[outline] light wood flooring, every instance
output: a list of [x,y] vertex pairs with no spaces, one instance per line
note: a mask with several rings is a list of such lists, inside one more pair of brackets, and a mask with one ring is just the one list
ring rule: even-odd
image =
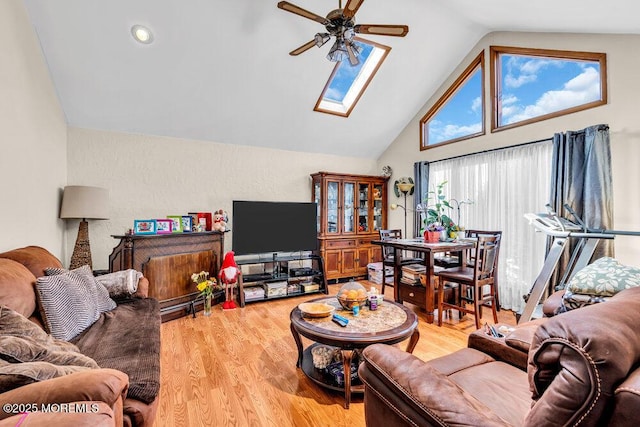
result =
[[[249,304],[244,308],[223,312],[220,305],[214,307],[212,316],[206,317],[199,311],[196,318],[185,317],[162,324],[161,377],[160,399],[156,427],[201,426],[296,426],[338,426],[351,427],[365,425],[362,397],[354,394],[350,409],[344,409],[342,395],[317,386],[296,368],[297,350],[289,328],[289,312],[298,304],[318,295]],[[446,317],[442,327],[427,323],[424,312],[405,302],[419,315],[420,339],[413,354],[424,361],[448,354],[466,346],[467,335],[475,329],[473,317],[468,315],[459,321],[455,311],[452,319]],[[510,311],[499,311],[499,322],[515,325],[515,315]],[[335,295],[342,284],[329,285],[329,294]],[[483,320],[492,323],[490,309],[485,309]],[[385,298],[392,299],[393,288],[387,286]]]

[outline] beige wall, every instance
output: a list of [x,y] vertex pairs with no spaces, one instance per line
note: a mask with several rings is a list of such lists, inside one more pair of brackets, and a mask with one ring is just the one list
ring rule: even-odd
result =
[[[582,129],[591,125],[603,123],[610,125],[614,192],[614,225],[616,229],[640,231],[640,192],[637,188],[640,183],[640,130],[639,109],[640,80],[637,76],[640,65],[640,56],[636,54],[640,44],[640,35],[598,35],[519,33],[498,32],[486,35],[469,53],[466,58],[428,101],[378,161],[379,167],[390,164],[394,172],[391,182],[402,176],[413,176],[413,162],[436,160],[462,154],[548,138],[557,132]],[[485,124],[487,135],[425,151],[419,151],[419,120],[476,56],[485,49],[485,88],[490,82],[488,52],[491,45],[601,52],[607,53],[608,89],[608,104],[603,106],[500,132],[490,133],[488,119]],[[633,265],[640,265],[640,237],[616,237],[616,256],[623,262]],[[402,212],[392,211],[390,217],[390,226],[402,227],[403,221]],[[488,90],[485,94],[485,115],[490,116],[490,98]],[[396,201],[395,195],[390,194],[390,204]]]
[[[311,185],[310,174],[321,170],[365,174],[377,174],[376,160],[293,152],[278,150],[163,137],[146,136],[73,128],[69,128],[68,160],[69,184],[93,185],[109,188],[111,215],[109,221],[91,221],[89,226],[94,268],[106,268],[109,255],[117,242],[110,235],[121,234],[133,226],[134,219],[162,218],[194,211],[210,212],[224,208],[231,216],[232,200],[297,201],[311,201]],[[72,252],[77,223],[68,229],[68,255]],[[231,233],[225,236],[226,249],[231,250]],[[288,224],[273,224],[285,233]]]
[[35,34],[29,21],[23,2],[19,0],[1,0],[0,5],[0,194],[1,201],[0,222],[3,226],[0,252],[28,245],[39,245],[47,248],[58,257],[62,256],[63,221],[58,219],[60,195],[66,181],[66,124]]

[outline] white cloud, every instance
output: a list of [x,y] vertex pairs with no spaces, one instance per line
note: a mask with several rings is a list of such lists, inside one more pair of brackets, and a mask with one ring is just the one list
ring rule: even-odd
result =
[[546,92],[539,97],[535,104],[524,106],[516,104],[503,102],[502,114],[503,124],[508,124],[566,109],[594,101],[600,99],[600,76],[598,71],[592,67],[587,67],[581,74],[566,82],[561,90],[551,90]]
[[478,122],[470,125],[456,125],[450,124],[443,127],[429,126],[429,142],[432,144],[480,132],[482,129],[482,123]]
[[477,97],[472,101],[471,110],[474,112],[476,112],[480,110],[481,106],[481,97]]
[[504,96],[501,102],[502,102],[503,107],[506,105],[508,105],[516,103],[518,100],[518,98],[514,95],[511,94]]
[[529,75],[520,74],[517,78],[510,74],[505,76],[504,82],[506,87],[511,88],[518,88],[525,84],[533,82],[537,80],[537,75],[533,74]]
[[521,58],[512,56],[507,63],[508,72],[504,79],[505,86],[509,88],[518,88],[526,84],[534,82],[537,80],[537,75],[539,71],[548,67],[553,66],[560,68],[564,66],[564,62],[560,60],[554,60],[532,59],[525,61]]
[[564,65],[563,61],[559,60],[548,60],[536,59],[532,59],[525,62],[520,68],[520,73],[527,74],[535,74],[540,70],[546,68],[550,66],[554,66],[560,68]]

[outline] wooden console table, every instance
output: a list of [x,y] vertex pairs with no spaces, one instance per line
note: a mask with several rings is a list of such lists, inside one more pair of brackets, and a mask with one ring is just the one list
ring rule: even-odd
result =
[[224,242],[224,232],[213,232],[179,233],[152,235],[117,235],[111,236],[120,241],[109,256],[109,266],[111,272],[129,269],[135,269],[142,272],[149,281],[149,296],[159,300],[161,310],[162,322],[186,315],[190,309],[190,303],[199,293],[191,279],[191,274],[207,270],[211,277],[217,277],[223,258]]

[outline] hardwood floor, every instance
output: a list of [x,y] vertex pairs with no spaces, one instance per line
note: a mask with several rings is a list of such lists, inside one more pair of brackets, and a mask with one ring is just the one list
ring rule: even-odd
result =
[[[297,350],[289,328],[289,314],[292,308],[312,297],[302,296],[296,298],[249,304],[244,308],[224,312],[218,304],[209,318],[198,312],[197,318],[185,317],[162,324],[161,379],[159,408],[156,423],[156,427],[191,426],[349,426],[365,426],[362,396],[354,395],[349,410],[343,408],[343,396],[320,387],[307,378],[296,366]],[[455,312],[452,320],[446,317],[442,327],[426,323],[424,312],[415,309],[420,319],[419,329],[421,336],[413,354],[426,361],[447,354],[466,346],[467,335],[475,329],[473,317],[468,315],[459,321]],[[515,314],[504,310],[498,313],[500,322],[515,325]],[[329,285],[329,293],[335,295],[342,284]],[[393,288],[387,286],[385,298],[392,299]],[[485,310],[484,319],[491,321],[490,310]]]

